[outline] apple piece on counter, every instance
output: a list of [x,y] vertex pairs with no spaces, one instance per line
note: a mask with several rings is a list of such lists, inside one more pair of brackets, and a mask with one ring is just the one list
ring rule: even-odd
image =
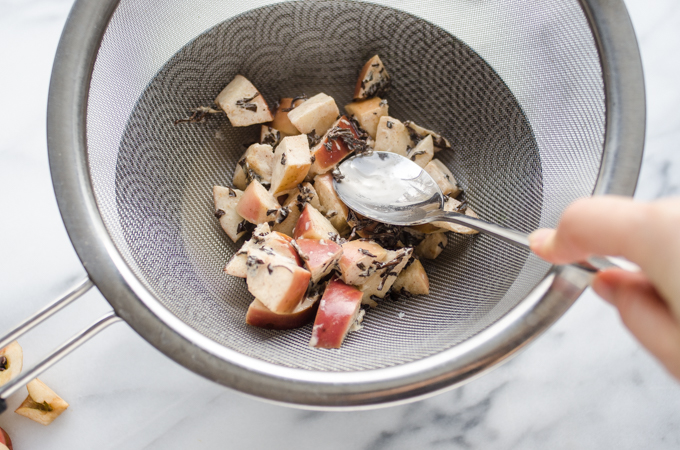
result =
[[407,157],[409,149],[412,143],[409,132],[403,123],[397,119],[388,116],[381,117],[377,127],[374,150],[379,151],[392,152]]
[[314,207],[319,209],[320,205],[317,193],[311,183],[305,182],[300,185],[292,192],[288,196],[279,214],[273,227],[274,230],[282,233],[293,238],[295,226],[301,214],[305,204],[309,203]]
[[318,306],[321,295],[319,294],[308,296],[290,313],[275,313],[270,310],[261,302],[257,299],[253,300],[248,309],[246,316],[246,323],[250,325],[266,329],[285,330],[299,328],[310,322],[314,319]]
[[416,246],[415,251],[416,255],[422,258],[429,259],[436,259],[445,248],[448,242],[448,239],[445,232],[438,232],[436,233],[428,234],[422,242]]
[[280,205],[274,196],[256,180],[253,180],[248,186],[242,195],[236,206],[236,212],[242,217],[250,223],[259,224],[266,222],[272,222],[276,219]]
[[361,140],[359,131],[346,116],[341,116],[322,138],[320,142],[311,150],[313,162],[310,172],[311,177],[328,172],[353,152],[358,149],[365,150],[366,146],[365,142]]
[[4,429],[0,428],[0,450],[8,449],[9,450],[13,450],[13,447],[12,442],[9,435],[8,434]]
[[429,279],[422,264],[419,259],[414,259],[398,276],[392,287],[393,291],[403,293],[405,292],[411,295],[425,295],[429,294]]
[[366,282],[357,287],[363,292],[362,303],[370,304],[373,307],[377,306],[376,298],[381,299],[385,297],[389,291],[399,275],[410,259],[415,249],[406,247],[393,251],[387,251],[387,254],[378,266],[376,272],[366,279]]
[[343,254],[343,247],[328,239],[300,239],[295,241],[293,245],[304,262],[305,267],[310,271],[313,283],[317,283],[321,279],[332,272]]
[[365,63],[360,73],[356,84],[353,99],[368,99],[376,96],[383,97],[389,90],[391,86],[391,81],[390,77],[378,55],[375,55]]
[[23,352],[22,348],[17,341],[13,341],[5,347],[0,350],[0,386],[5,384],[15,377],[21,372],[23,365]]
[[269,146],[275,147],[279,144],[282,138],[284,137],[280,131],[270,125],[264,124],[261,126],[260,139],[260,144],[271,145]]
[[219,186],[213,186],[213,193],[215,208],[215,216],[219,221],[222,228],[234,243],[236,242],[247,232],[241,224],[244,220],[236,211],[236,206],[244,191],[237,189],[227,188]]
[[412,149],[408,153],[408,157],[422,168],[424,168],[432,161],[434,154],[434,150],[432,137],[428,135],[424,138]]
[[424,170],[431,176],[440,188],[443,194],[451,197],[455,197],[463,191],[458,185],[451,171],[438,159],[432,159],[428,164],[424,166]]
[[249,249],[254,247],[257,243],[263,243],[266,236],[271,233],[270,227],[266,222],[257,226],[254,230],[250,239],[244,243],[238,251],[234,254],[225,267],[223,271],[229,275],[235,276],[241,278],[245,278],[247,274],[247,268],[246,264],[247,260],[247,254]]
[[40,380],[36,378],[27,384],[28,396],[24,401],[15,411],[18,414],[28,418],[43,425],[48,425],[68,408],[69,404],[66,402]]
[[289,120],[288,113],[308,99],[305,95],[294,98],[281,98],[279,101],[279,105],[274,115],[274,119],[271,125],[282,133],[282,137],[300,134],[300,132]]
[[313,131],[319,135],[323,135],[332,125],[339,115],[339,110],[333,98],[323,93],[320,93],[310,98],[303,103],[296,106],[292,111],[288,112],[288,119],[297,129],[300,133],[307,134]]
[[307,290],[311,276],[309,271],[299,266],[288,258],[282,256],[268,249],[248,249],[247,268],[247,275],[246,279],[248,290],[270,310],[276,313],[290,313],[301,303]]
[[237,75],[220,93],[214,101],[227,115],[233,127],[240,127],[263,123],[272,121],[273,117],[267,104],[264,98],[251,82],[241,75]]
[[325,217],[315,208],[308,203],[307,202],[296,224],[294,232],[294,239],[333,239],[339,235],[337,231],[332,225],[329,220]]
[[433,138],[434,151],[437,152],[441,150],[451,148],[450,142],[440,134],[428,129],[419,126],[415,124],[411,121],[405,121],[404,124],[409,130],[413,142],[416,142],[425,137],[429,135]]
[[258,144],[256,143],[249,146],[240,159],[235,169],[232,181],[235,187],[244,191],[253,179],[267,185],[271,182],[272,170],[274,162],[274,151],[271,145],[265,144]]
[[359,314],[362,296],[362,292],[355,287],[346,284],[337,278],[333,278],[328,284],[320,301],[313,328],[310,346],[318,348],[339,348],[352,327],[356,322]]
[[319,211],[323,213],[329,219],[331,223],[338,231],[341,235],[345,235],[350,229],[348,222],[349,209],[342,201],[335,190],[333,183],[333,177],[331,173],[319,175],[314,179],[314,186],[318,194],[320,205]]
[[306,135],[286,136],[276,148],[274,155],[274,165],[272,173],[270,192],[274,197],[289,193],[295,189],[306,177],[312,163],[308,140]]
[[345,110],[348,116],[355,118],[359,124],[361,128],[367,132],[371,138],[375,139],[378,125],[381,117],[388,115],[388,106],[387,101],[378,97],[375,97],[370,99],[353,102],[345,106]]
[[[472,209],[468,207],[466,202],[461,202],[449,196],[444,203],[444,211],[450,211],[457,212],[473,218],[478,218],[478,216]],[[443,229],[455,232],[461,234],[477,234],[478,231],[462,225],[441,221],[432,222],[432,225],[437,226]]]
[[372,274],[376,272],[378,266],[384,259],[387,255],[387,250],[372,240],[361,239],[342,243],[343,253],[338,263],[341,278],[345,283],[353,285],[363,284]]

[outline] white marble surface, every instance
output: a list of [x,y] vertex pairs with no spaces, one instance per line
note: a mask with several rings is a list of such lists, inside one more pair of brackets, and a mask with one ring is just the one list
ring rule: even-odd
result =
[[[680,446],[680,386],[628,335],[614,311],[588,291],[554,327],[512,361],[461,388],[414,404],[372,411],[333,413],[308,412],[262,403],[209,382],[168,360],[122,323],[107,330],[40,377],[71,403],[71,408],[47,428],[9,412],[0,417],[0,425],[11,434],[16,450],[44,448],[57,449],[303,448],[431,449],[674,449]],[[48,83],[55,48],[72,0],[0,0],[0,281],[0,330],[6,330],[42,305],[84,274],[61,222],[51,186],[45,143],[45,114]],[[640,45],[646,75],[648,118],[646,153],[637,197],[644,199],[680,194],[680,86],[677,82],[680,65],[680,4],[675,0],[627,0]],[[21,339],[28,366],[62,340],[105,313],[110,307],[95,289],[39,329]],[[10,412],[23,400],[25,390],[9,399]]]

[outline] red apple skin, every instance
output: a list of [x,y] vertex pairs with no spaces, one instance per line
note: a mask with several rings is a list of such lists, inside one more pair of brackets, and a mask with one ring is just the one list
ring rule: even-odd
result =
[[277,314],[268,309],[263,303],[256,299],[251,304],[248,309],[246,316],[246,323],[250,325],[266,329],[283,330],[293,329],[302,327],[313,320],[317,311],[319,303],[319,297],[306,299],[290,313],[286,314]]
[[302,239],[329,239],[334,235],[338,235],[337,231],[332,225],[328,219],[312,206],[310,204],[306,204],[296,224],[293,236],[295,240]]
[[266,246],[271,247],[273,251],[294,261],[298,266],[302,267],[304,264],[298,253],[292,244],[293,239],[281,233],[274,231],[273,230],[265,240]]
[[354,322],[360,309],[363,293],[355,287],[346,284],[337,278],[333,278],[327,286],[320,303],[313,328],[310,346],[318,348],[339,348]]
[[340,258],[343,252],[343,248],[331,240],[323,239],[319,240],[315,239],[301,239],[294,242],[298,252],[302,258],[306,268],[312,273],[312,281],[315,282],[327,275],[333,270]]
[[[236,212],[242,217],[251,223],[258,224],[275,220],[277,212],[280,206],[274,197],[257,181],[253,180],[243,193],[236,207]],[[267,215],[267,211],[272,211],[271,215]]]
[[[317,174],[325,173],[345,158],[352,152],[342,139],[336,139],[331,141],[332,144],[331,151],[328,151],[324,145],[328,140],[325,135],[322,140],[312,151],[314,158],[314,162],[312,166],[311,171]],[[344,129],[350,130],[355,138],[359,137],[358,132],[346,116],[342,116],[334,126]]]
[[9,436],[4,429],[0,428],[0,444],[3,444],[9,448],[9,450],[13,450],[13,447],[12,442]]

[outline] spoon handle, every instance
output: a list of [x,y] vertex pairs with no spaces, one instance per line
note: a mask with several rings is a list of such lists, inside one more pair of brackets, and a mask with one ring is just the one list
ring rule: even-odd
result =
[[[491,235],[506,242],[516,246],[529,249],[529,245],[528,234],[483,221],[483,220],[458,213],[439,210],[438,212],[430,217],[432,221],[444,221],[466,226],[486,234]],[[590,272],[594,272],[610,268],[619,268],[633,272],[640,269],[634,264],[620,258],[614,258],[598,256],[590,256],[585,263],[573,265]]]
[[459,213],[440,210],[437,214],[432,216],[431,221],[443,221],[462,225],[493,236],[513,245],[524,248],[529,248],[528,234],[510,229]]

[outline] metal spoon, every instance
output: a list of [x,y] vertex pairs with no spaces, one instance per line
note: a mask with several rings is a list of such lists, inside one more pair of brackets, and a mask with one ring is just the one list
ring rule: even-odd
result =
[[[350,208],[362,215],[374,220],[392,225],[407,226],[418,225],[436,221],[449,222],[462,225],[492,236],[519,247],[529,249],[528,234],[507,228],[456,212],[444,211],[444,197],[439,187],[429,174],[410,159],[392,152],[371,152],[351,157],[338,166],[339,176],[334,177],[334,187],[342,201]],[[578,264],[581,268],[591,271],[614,267],[620,267],[624,264],[616,264],[606,258],[594,256],[588,259],[588,265]]]

